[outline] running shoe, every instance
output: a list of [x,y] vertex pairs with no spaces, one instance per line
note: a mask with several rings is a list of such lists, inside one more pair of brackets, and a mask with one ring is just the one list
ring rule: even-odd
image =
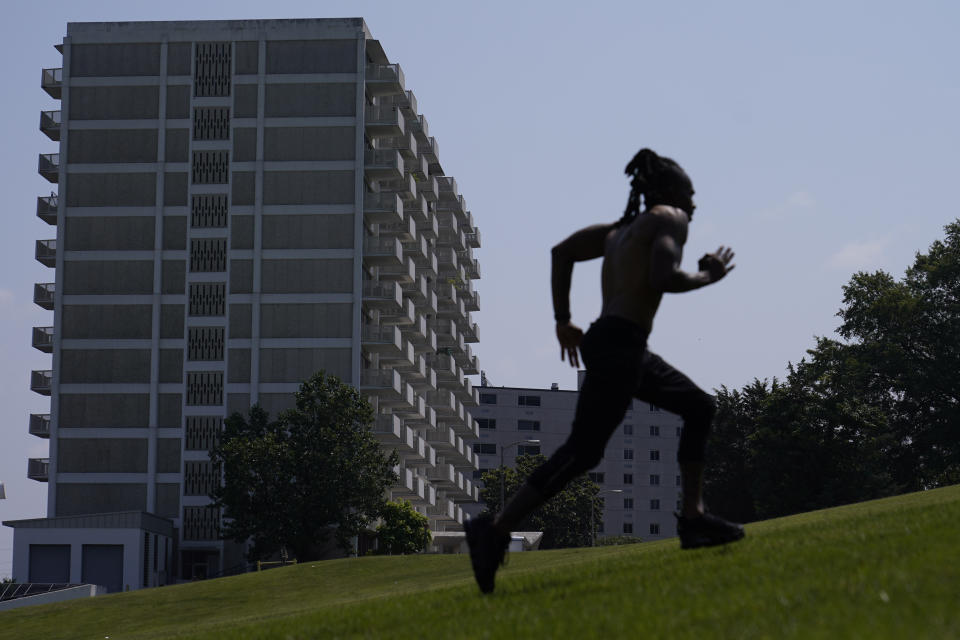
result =
[[493,527],[493,517],[488,514],[482,514],[465,522],[466,537],[469,547],[472,566],[477,583],[483,593],[490,593],[494,590],[495,574],[500,565],[504,563],[506,551],[510,541],[510,535],[499,532]]
[[745,534],[742,525],[730,522],[709,513],[705,513],[697,518],[685,518],[676,513],[677,523],[677,531],[680,538],[682,549],[691,549],[700,547],[722,545],[742,539]]

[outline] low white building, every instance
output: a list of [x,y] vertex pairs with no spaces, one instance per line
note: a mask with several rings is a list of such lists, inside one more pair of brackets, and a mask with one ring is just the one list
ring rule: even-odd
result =
[[[606,447],[605,457],[589,474],[600,486],[606,508],[597,515],[600,536],[633,535],[649,541],[675,536],[674,510],[678,509],[681,492],[679,467],[676,458],[682,424],[682,419],[648,403],[634,400]],[[579,392],[572,390],[560,390],[556,384],[550,389],[478,386],[480,403],[473,413],[480,426],[480,440],[474,445],[481,467],[474,475],[479,484],[483,472],[499,466],[502,452],[505,466],[513,467],[517,455],[541,453],[549,457],[569,436]],[[484,508],[481,504],[470,508],[474,515]],[[536,445],[526,440],[539,440]]]

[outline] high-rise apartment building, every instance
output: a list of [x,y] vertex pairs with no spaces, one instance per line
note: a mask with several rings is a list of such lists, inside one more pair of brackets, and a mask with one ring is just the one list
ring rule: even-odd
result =
[[[599,485],[604,508],[595,514],[599,536],[634,536],[648,541],[672,537],[676,534],[673,511],[678,509],[681,494],[679,465],[676,459],[683,419],[646,402],[634,400],[607,445],[604,458],[588,475]],[[517,456],[525,454],[552,455],[568,438],[575,412],[578,393],[570,390],[479,386],[479,407],[473,412],[480,426],[480,439],[474,445],[481,466],[473,475],[478,483],[483,472],[500,466],[513,467]],[[482,505],[471,505],[470,510],[473,516],[482,509]]]
[[207,456],[226,415],[258,403],[272,414],[291,404],[299,383],[321,368],[359,388],[377,408],[376,434],[386,450],[398,449],[402,459],[391,497],[410,499],[438,531],[460,528],[464,505],[478,498],[473,484],[476,392],[467,376],[480,373],[470,345],[480,337],[470,314],[480,307],[473,281],[481,276],[474,251],[481,237],[454,179],[442,170],[437,146],[398,65],[392,64],[361,18],[294,20],[115,23],[71,23],[61,46],[63,68],[43,70],[42,86],[61,106],[41,114],[41,130],[59,145],[59,152],[40,154],[39,171],[57,190],[38,199],[38,216],[51,225],[55,238],[37,241],[37,259],[55,270],[52,282],[35,285],[35,302],[53,313],[52,326],[34,328],[34,347],[52,354],[52,369],[32,372],[31,389],[51,397],[50,413],[30,416],[30,432],[49,441],[49,458],[29,460],[29,477],[49,483],[48,518],[8,523],[15,528],[14,577],[23,582],[89,582],[133,589],[219,572],[240,562],[240,549],[216,538],[220,514],[209,506],[208,494],[220,477]]

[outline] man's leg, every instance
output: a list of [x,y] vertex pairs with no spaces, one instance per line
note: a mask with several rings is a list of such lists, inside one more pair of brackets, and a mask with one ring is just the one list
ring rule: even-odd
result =
[[646,352],[639,381],[636,397],[682,417],[684,424],[677,457],[681,472],[683,494],[681,512],[678,516],[678,530],[683,548],[689,548],[730,542],[744,537],[742,527],[706,513],[703,501],[703,477],[705,448],[715,410],[715,401],[686,376],[651,352]]

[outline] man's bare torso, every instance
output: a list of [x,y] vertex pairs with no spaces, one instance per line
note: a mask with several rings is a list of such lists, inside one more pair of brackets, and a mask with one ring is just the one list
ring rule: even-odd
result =
[[658,205],[639,215],[631,223],[613,229],[606,235],[602,268],[602,291],[603,303],[601,316],[616,316],[633,321],[648,332],[652,329],[653,321],[663,295],[663,291],[653,288],[651,281],[652,254],[655,240],[671,243],[674,247],[675,258],[678,265],[682,255],[682,247],[686,240],[688,217],[681,209],[663,205]]

